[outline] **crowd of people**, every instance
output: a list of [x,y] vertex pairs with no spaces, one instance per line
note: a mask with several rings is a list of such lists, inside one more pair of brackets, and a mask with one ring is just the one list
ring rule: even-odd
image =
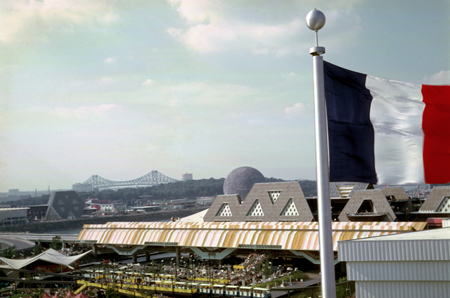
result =
[[[95,281],[103,284],[112,283],[116,283],[125,288],[128,284],[136,285],[151,285],[155,281],[161,280],[161,276],[165,275],[164,279],[175,281],[204,282],[229,284],[234,285],[247,285],[256,284],[264,282],[266,278],[276,278],[282,275],[284,271],[279,268],[264,270],[266,265],[272,267],[265,254],[250,254],[244,261],[237,265],[213,267],[209,262],[198,263],[193,266],[185,266],[163,265],[162,263],[159,265],[151,265],[139,266],[138,268],[130,267],[119,274],[117,270],[116,271],[109,269],[110,274],[101,277]],[[145,273],[154,272],[155,277]]]
[[[239,286],[246,286],[259,284],[269,280],[278,278],[285,274],[285,270],[280,267],[273,266],[266,255],[254,253],[247,256],[240,264],[220,266],[213,266],[210,262],[197,260],[194,256],[186,262],[181,262],[182,267],[175,265],[172,258],[170,262],[166,260],[162,262],[153,262],[145,265],[131,264],[122,267],[109,264],[103,264],[103,270],[87,270],[83,272],[83,276],[92,282],[102,285],[108,285],[115,284],[118,289],[134,292],[142,291],[141,286],[152,286],[157,282],[159,287],[172,287],[172,282],[187,282],[217,284],[225,284]],[[44,298],[78,298],[99,297],[99,288],[91,287],[93,288],[86,288],[82,293],[86,296],[80,297],[76,296],[66,288],[57,288],[53,295]],[[158,293],[153,297],[165,298],[164,293]],[[164,281],[170,281],[165,284]]]
[[[164,272],[173,275],[178,280],[191,280],[195,279],[205,281],[210,281],[210,283],[226,283],[232,285],[245,285],[258,284],[263,282],[267,279],[276,279],[286,273],[281,267],[272,269],[272,265],[268,260],[266,254],[250,254],[244,261],[237,265],[231,266],[219,266],[219,268],[214,268],[208,263],[201,263],[194,267],[184,267],[178,268],[175,266],[166,266]],[[265,271],[265,266],[270,267]]]

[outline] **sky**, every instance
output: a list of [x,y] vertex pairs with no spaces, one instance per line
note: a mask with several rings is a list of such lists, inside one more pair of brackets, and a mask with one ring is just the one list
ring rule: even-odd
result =
[[322,11],[327,19],[324,28],[319,31],[319,45],[326,48],[325,60],[357,72],[414,83],[450,84],[450,1],[398,0],[272,1],[264,0],[156,0],[148,1],[126,0],[5,0],[0,2],[0,193],[16,188],[21,190],[70,189],[73,184],[85,182],[92,174],[118,181],[135,179],[153,170],[175,179],[184,173],[192,173],[195,179],[226,177],[235,167],[248,166],[258,169],[264,176],[285,179],[315,179],[315,156],[312,63],[309,48],[315,45],[314,33],[305,26],[305,16],[314,8]]

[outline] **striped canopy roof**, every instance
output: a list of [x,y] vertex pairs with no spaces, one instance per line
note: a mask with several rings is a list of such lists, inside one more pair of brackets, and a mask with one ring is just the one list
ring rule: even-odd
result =
[[[319,243],[318,222],[262,222],[203,222],[199,223],[185,222],[111,222],[103,225],[85,225],[79,235],[78,240],[93,242],[100,244],[136,246],[167,246],[223,248],[244,248],[257,247],[275,249],[319,251]],[[339,241],[371,237],[423,230],[427,223],[421,222],[332,222],[334,250],[337,250],[337,242]]]

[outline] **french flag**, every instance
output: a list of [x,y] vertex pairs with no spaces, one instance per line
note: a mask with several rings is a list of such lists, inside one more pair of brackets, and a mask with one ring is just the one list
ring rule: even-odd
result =
[[334,182],[345,181],[395,185],[416,184],[441,184],[450,182],[450,85],[440,86],[411,84],[354,72],[324,61],[325,92],[327,108],[330,163],[330,181]]

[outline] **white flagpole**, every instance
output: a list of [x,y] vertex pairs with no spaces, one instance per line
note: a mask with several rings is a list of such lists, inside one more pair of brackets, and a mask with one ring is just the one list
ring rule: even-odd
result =
[[329,185],[328,141],[326,106],[324,84],[324,77],[323,58],[321,55],[325,53],[325,47],[318,47],[318,37],[317,33],[325,24],[325,16],[321,11],[314,9],[306,16],[307,26],[316,33],[316,46],[309,49],[310,53],[313,57],[314,83],[315,126],[316,148],[316,156],[318,199],[319,242],[322,298],[336,298],[336,292],[334,266],[334,260],[331,215],[331,207]]

